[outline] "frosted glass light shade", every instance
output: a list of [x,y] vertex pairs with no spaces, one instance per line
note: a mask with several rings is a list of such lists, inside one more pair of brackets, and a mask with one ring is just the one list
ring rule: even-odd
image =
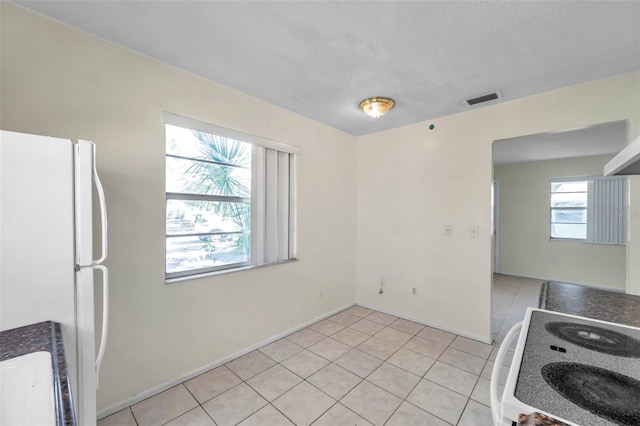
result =
[[366,115],[374,118],[378,118],[388,112],[393,107],[395,103],[392,99],[383,97],[374,97],[363,100],[360,104],[360,107]]

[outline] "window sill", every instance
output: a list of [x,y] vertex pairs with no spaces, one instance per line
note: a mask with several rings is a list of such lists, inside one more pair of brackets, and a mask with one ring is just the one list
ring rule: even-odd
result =
[[242,267],[227,269],[211,272],[209,272],[167,279],[165,279],[165,284],[172,284],[185,281],[216,276],[234,273],[248,270],[259,269],[283,264],[292,263],[300,260],[297,258],[289,259],[267,264],[257,265],[242,266]]
[[580,239],[562,238],[549,238],[550,243],[551,242],[566,243],[571,243],[586,244],[589,242],[584,239]]
[[617,246],[626,246],[626,242],[625,244],[601,243],[597,242],[593,242],[582,239],[573,239],[553,238],[549,238],[549,242],[556,243],[572,243],[583,244],[594,245]]

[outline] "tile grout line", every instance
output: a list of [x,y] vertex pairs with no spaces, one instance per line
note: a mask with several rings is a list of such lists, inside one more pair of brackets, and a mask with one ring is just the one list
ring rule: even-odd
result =
[[136,423],[136,426],[139,426],[139,422],[137,420],[133,411],[131,407],[133,406],[129,406],[128,409],[131,414],[133,418],[135,423]]
[[[476,381],[466,402],[460,415],[456,423],[458,425],[463,416],[469,403],[472,399],[473,392],[478,384],[481,377],[481,375],[477,375]],[[488,363],[489,362],[488,357],[486,361],[485,359],[485,364],[483,368],[484,371],[484,369]],[[491,406],[487,408],[491,409]]]
[[[217,424],[206,409],[203,406],[203,404],[215,398],[215,397],[208,400],[201,404],[198,400],[189,389],[186,385],[186,384],[184,385],[188,392],[190,392],[197,403],[198,401],[199,406],[206,415],[210,418],[214,425],[215,426],[217,426]],[[234,388],[239,385],[239,384],[229,389],[230,390]],[[222,393],[225,393],[229,390],[226,391]],[[187,382],[183,382],[183,384],[185,383]]]

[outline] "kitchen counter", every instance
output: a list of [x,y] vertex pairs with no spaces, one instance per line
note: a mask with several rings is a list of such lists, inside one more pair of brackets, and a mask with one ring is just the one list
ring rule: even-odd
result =
[[630,295],[620,292],[595,289],[579,285],[554,282],[548,282],[543,284],[540,297],[540,308],[580,316],[616,323],[640,327],[640,296]]
[[70,388],[60,324],[49,321],[34,324],[0,332],[0,362],[34,352],[42,351],[51,352],[54,383],[54,395],[56,411],[56,422],[57,426],[68,425],[75,425],[75,417],[70,392]]

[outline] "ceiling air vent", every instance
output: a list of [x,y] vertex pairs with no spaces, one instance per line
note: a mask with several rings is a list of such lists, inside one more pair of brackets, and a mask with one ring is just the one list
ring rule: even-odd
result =
[[497,100],[502,98],[502,94],[498,91],[483,95],[462,101],[467,106],[474,106],[479,104]]

